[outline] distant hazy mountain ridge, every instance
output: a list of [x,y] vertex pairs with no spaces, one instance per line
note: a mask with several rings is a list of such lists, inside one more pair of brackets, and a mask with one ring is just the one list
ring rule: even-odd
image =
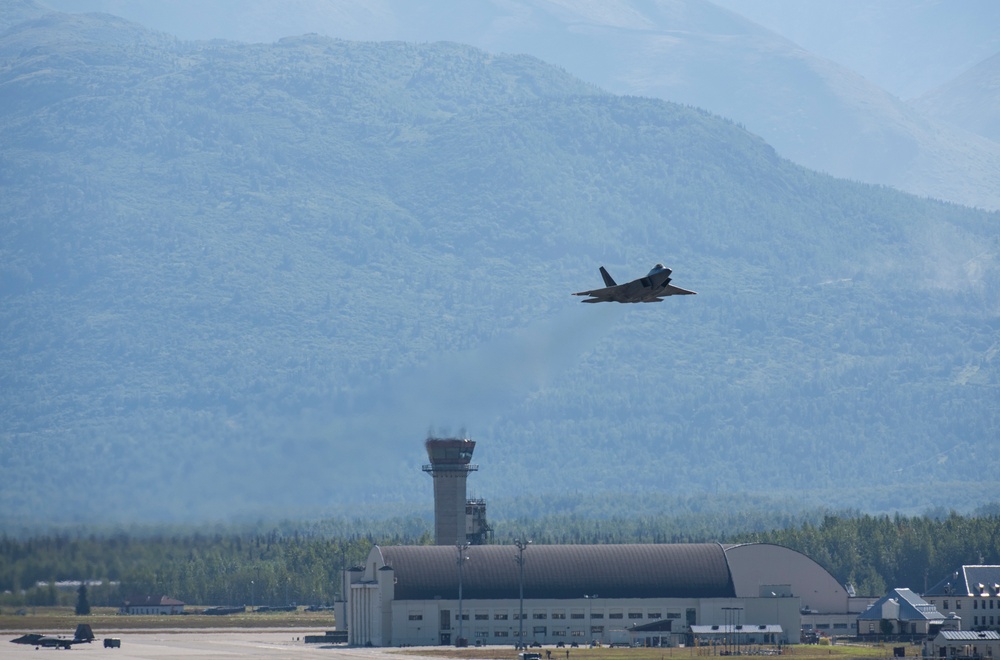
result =
[[954,80],[914,100],[913,105],[928,116],[956,125],[994,141],[1000,143],[1000,52],[972,68]]
[[[699,107],[741,123],[798,164],[845,178],[896,187],[914,194],[989,209],[1000,209],[1000,144],[977,133],[975,126],[988,125],[989,117],[950,117],[903,103],[899,89],[914,89],[922,77],[939,80],[961,60],[961,53],[1000,45],[987,27],[998,23],[1000,12],[987,0],[950,3],[882,2],[876,8],[862,2],[839,2],[821,6],[782,0],[734,3],[719,0],[733,11],[704,0],[573,2],[526,0],[469,3],[462,0],[351,0],[331,4],[306,0],[175,0],[167,5],[131,0],[49,0],[52,6],[70,11],[103,10],[189,38],[218,38],[269,42],[308,31],[351,40],[456,41],[499,53],[527,53],[560,66],[580,78],[614,93],[655,97]],[[741,13],[788,31],[770,31]],[[883,89],[874,81],[888,78],[900,86]],[[850,68],[858,60],[868,64],[864,71]],[[974,43],[960,47],[964,37]]]
[[[629,504],[620,495],[749,493],[870,509],[974,506],[999,494],[964,477],[961,465],[995,473],[1000,400],[997,215],[822,176],[785,161],[765,142],[729,120],[661,100],[610,95],[533,57],[493,55],[458,43],[360,43],[306,35],[268,44],[180,41],[109,16],[50,13],[0,33],[0,107],[0,494],[8,517],[168,519],[344,513],[357,503],[429,510],[430,486],[420,469],[426,432],[463,426],[478,440],[475,488],[501,516],[528,498],[601,515]],[[569,293],[600,285],[599,264],[623,281],[643,274],[657,261],[674,269],[674,282],[700,294],[653,305],[581,305]]]

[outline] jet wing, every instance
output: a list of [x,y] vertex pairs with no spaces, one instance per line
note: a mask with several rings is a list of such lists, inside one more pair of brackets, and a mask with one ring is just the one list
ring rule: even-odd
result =
[[624,285],[618,285],[589,291],[574,293],[571,295],[580,296],[592,296],[592,298],[581,301],[587,303],[615,301],[615,295],[621,291]]
[[660,296],[679,295],[696,295],[696,292],[684,289],[667,284],[662,291],[656,294]]

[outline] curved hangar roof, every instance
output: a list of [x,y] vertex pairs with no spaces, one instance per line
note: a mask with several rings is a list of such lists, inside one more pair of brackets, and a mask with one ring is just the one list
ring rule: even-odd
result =
[[[732,597],[736,595],[723,546],[716,544],[611,544],[605,545],[530,545],[524,551],[524,598],[579,599],[586,593],[600,594],[601,598],[645,598]],[[395,578],[394,597],[399,600],[456,599],[458,594],[458,552],[455,546],[375,546],[371,560],[393,569]],[[519,598],[518,550],[514,545],[469,546],[462,570],[462,590],[464,599],[515,599]]]

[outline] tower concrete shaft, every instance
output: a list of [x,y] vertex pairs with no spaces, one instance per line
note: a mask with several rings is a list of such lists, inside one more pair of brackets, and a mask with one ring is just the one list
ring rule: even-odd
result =
[[475,445],[473,440],[454,438],[443,439],[429,438],[425,444],[430,463],[421,468],[433,477],[434,491],[435,545],[453,545],[467,542],[466,482],[468,473],[478,470],[478,465],[470,464]]

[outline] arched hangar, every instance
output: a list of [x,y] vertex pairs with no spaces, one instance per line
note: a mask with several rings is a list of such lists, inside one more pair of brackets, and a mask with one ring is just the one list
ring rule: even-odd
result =
[[522,552],[515,546],[500,545],[446,546],[374,546],[364,565],[345,571],[341,606],[337,620],[346,624],[350,644],[379,646],[455,644],[461,636],[471,644],[561,643],[610,643],[636,641],[656,645],[691,642],[693,633],[703,626],[732,626],[732,630],[766,626],[772,642],[798,642],[803,606],[816,611],[847,613],[848,593],[826,570],[804,555],[784,547],[767,544],[704,544],[528,545]]

